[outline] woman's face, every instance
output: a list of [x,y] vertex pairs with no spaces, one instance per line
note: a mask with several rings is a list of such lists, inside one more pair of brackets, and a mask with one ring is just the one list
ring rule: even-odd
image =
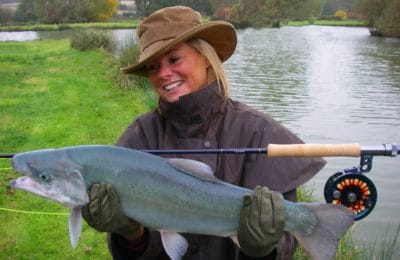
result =
[[149,78],[161,98],[169,102],[175,102],[179,100],[179,97],[197,91],[207,83],[207,68],[209,64],[206,58],[197,51],[197,50],[186,43],[181,43],[169,52],[162,56],[148,63],[147,68],[149,72]]

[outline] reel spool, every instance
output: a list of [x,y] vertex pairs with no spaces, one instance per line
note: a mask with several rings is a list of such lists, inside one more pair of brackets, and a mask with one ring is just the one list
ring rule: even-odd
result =
[[355,220],[359,220],[367,216],[373,209],[377,201],[377,193],[375,185],[364,175],[360,173],[348,173],[338,172],[329,178],[325,185],[324,192],[325,199],[327,203],[338,204],[342,205],[352,210],[355,215]]

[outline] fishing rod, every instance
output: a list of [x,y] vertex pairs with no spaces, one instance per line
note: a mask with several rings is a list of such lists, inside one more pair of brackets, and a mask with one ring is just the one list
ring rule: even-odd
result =
[[[360,157],[360,163],[358,167],[349,168],[335,174],[328,178],[324,188],[324,196],[327,203],[343,205],[354,211],[356,221],[365,217],[372,212],[377,201],[377,191],[373,182],[364,174],[372,170],[372,160],[373,156],[387,156],[394,157],[400,154],[400,145],[392,144],[386,144],[370,146],[362,146],[356,143],[349,144],[270,144],[266,147],[252,148],[190,149],[168,149],[162,150],[154,149],[140,150],[148,153],[160,155],[171,154],[265,154],[270,157]],[[0,154],[0,158],[11,158],[16,154],[10,153]]]
[[337,157],[341,156],[346,157],[359,157],[363,155],[394,156],[400,155],[400,145],[390,144],[385,144],[377,146],[361,146],[356,143],[351,143],[349,144],[270,144],[266,147],[262,148],[242,148],[192,149],[171,149],[161,150],[153,149],[141,150],[141,151],[154,154],[265,154],[269,157],[330,157],[334,156]]
[[[161,155],[170,154],[265,154],[269,157],[333,157],[331,156],[340,157],[359,157],[363,155],[390,156],[395,156],[400,154],[400,145],[392,144],[385,144],[373,146],[361,146],[356,143],[351,143],[347,144],[270,144],[266,147],[252,148],[229,148],[183,149],[149,149],[139,150],[141,151],[153,154]],[[0,158],[12,158],[16,153],[0,153]]]

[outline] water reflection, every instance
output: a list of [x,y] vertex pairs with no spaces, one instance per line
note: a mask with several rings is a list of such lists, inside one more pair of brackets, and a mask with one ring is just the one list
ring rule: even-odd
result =
[[[226,64],[232,86],[234,96],[243,101],[264,111],[269,111],[276,117],[280,119],[286,116],[297,117],[296,113],[291,113],[297,110],[296,107],[302,105],[308,98],[308,94],[305,88],[306,84],[306,79],[303,73],[307,65],[304,61],[308,59],[310,51],[298,52],[296,47],[298,43],[287,38],[292,33],[282,34],[279,29],[258,30],[254,29],[247,29],[239,32],[238,37],[238,47],[234,55]],[[300,36],[297,41],[302,41],[301,45],[306,46],[305,39]],[[268,88],[262,87],[263,86],[268,86]]]
[[[82,31],[78,29],[73,30],[68,30],[42,31],[34,31],[12,32],[0,32],[0,41],[24,41],[41,40],[52,39],[54,40],[70,38],[72,36]],[[132,44],[136,42],[136,29],[116,29],[112,30],[102,30],[109,34],[111,39],[113,42],[113,54],[119,54],[123,48]]]
[[[395,142],[400,143],[400,39],[380,38],[371,37],[367,29],[361,28],[309,26],[305,27],[286,27],[279,29],[252,29],[240,30],[238,34],[238,49],[226,65],[232,88],[233,97],[253,106],[275,117],[309,143],[333,143],[356,142],[367,145]],[[357,240],[375,240],[388,225],[400,225],[399,191],[400,181],[400,158],[383,158],[375,157],[372,172],[368,174],[377,187],[378,193],[378,205],[368,217],[357,224],[354,235]],[[314,194],[318,200],[323,201],[323,188],[326,181],[333,173],[358,165],[358,158],[328,158],[328,165],[308,183],[314,190]]]
[[33,31],[26,31],[22,32],[0,32],[0,42],[3,41],[28,41],[38,39],[37,32]]

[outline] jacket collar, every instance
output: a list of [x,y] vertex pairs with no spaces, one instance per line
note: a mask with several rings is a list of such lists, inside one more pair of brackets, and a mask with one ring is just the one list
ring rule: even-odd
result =
[[223,111],[226,107],[226,103],[219,90],[218,83],[215,81],[197,91],[181,97],[177,102],[171,103],[161,100],[159,102],[159,109],[162,116],[173,124],[202,124],[210,120],[212,115]]

